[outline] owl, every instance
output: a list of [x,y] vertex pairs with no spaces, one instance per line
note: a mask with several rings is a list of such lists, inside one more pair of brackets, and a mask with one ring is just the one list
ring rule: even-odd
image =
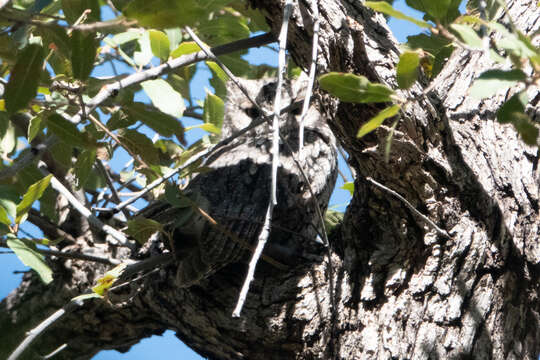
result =
[[[201,214],[195,214],[188,222],[178,226],[175,220],[185,216],[182,209],[162,209],[166,216],[155,216],[156,220],[168,219],[166,226],[172,230],[177,258],[176,286],[187,287],[193,285],[231,263],[248,262],[251,254],[245,243],[255,246],[262,227],[270,198],[271,170],[271,125],[265,122],[232,141],[211,156],[205,165],[211,169],[196,176],[188,185],[186,191],[202,209],[218,222],[218,227],[212,225]],[[278,172],[277,204],[274,208],[272,225],[266,251],[276,260],[285,264],[294,262],[308,246],[317,246],[316,241],[322,229],[317,213],[316,205],[325,211],[335,183],[337,171],[336,165],[335,138],[316,107],[312,104],[305,119],[304,144],[303,157],[301,163],[307,176],[307,181],[302,175],[294,158],[298,158],[298,109],[283,114],[280,121],[280,164]],[[221,138],[225,139],[259,119],[263,115],[234,84],[229,83]],[[244,80],[243,83],[265,110],[271,110],[277,83],[266,80]],[[283,91],[283,108],[298,98],[298,94],[307,81],[286,82]],[[306,182],[310,182],[314,199]],[[235,239],[230,238],[227,234],[234,234]]]

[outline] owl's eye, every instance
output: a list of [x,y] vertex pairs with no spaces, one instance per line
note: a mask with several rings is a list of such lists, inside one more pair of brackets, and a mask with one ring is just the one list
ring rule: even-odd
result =
[[244,111],[250,118],[254,119],[258,118],[261,114],[259,110],[257,108],[253,107],[248,107],[250,108],[245,108]]

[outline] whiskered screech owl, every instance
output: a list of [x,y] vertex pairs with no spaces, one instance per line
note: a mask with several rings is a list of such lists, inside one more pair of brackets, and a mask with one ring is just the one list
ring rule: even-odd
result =
[[[255,246],[263,224],[270,196],[271,170],[271,125],[264,123],[236,139],[209,158],[206,165],[212,169],[195,177],[189,184],[187,190],[196,200],[199,206],[225,228],[250,244]],[[317,235],[322,231],[314,202],[306,182],[293,158],[290,148],[298,155],[298,121],[300,109],[281,116],[280,131],[283,137],[280,146],[280,165],[278,173],[277,204],[274,209],[271,232],[266,249],[276,261],[287,263],[301,255],[306,248],[316,246]],[[187,287],[214,273],[227,264],[249,260],[251,252],[200,216],[196,214],[188,223],[173,229],[178,263],[176,285]],[[316,107],[312,105],[305,120],[303,167],[319,205],[324,214],[336,179],[337,169],[334,137]],[[243,128],[262,115],[249,101],[234,84],[229,83],[222,134],[222,140]],[[275,92],[276,84],[267,80],[242,81],[248,90],[256,96],[257,102],[270,111]],[[282,107],[289,105],[306,82],[285,83],[283,94]],[[182,209],[168,209],[167,216],[154,218],[167,222],[166,227],[175,227],[175,217],[182,217]]]

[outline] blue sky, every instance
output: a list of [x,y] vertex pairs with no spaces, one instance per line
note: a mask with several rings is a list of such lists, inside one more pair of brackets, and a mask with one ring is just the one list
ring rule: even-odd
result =
[[[122,354],[113,350],[100,352],[93,360],[114,360],[127,359],[134,360],[154,358],[164,358],[174,354],[175,358],[188,360],[203,359],[188,348],[174,336],[173,331],[168,331],[162,336],[156,336],[143,340],[132,348],[128,353]],[[27,270],[14,255],[6,254],[1,254],[0,269],[1,278],[0,285],[0,300],[17,286],[22,278],[22,274],[16,274],[12,272]],[[398,41],[406,41],[406,36],[420,32],[420,28],[406,21],[391,19],[389,23]],[[277,65],[277,54],[269,49],[252,49],[246,58],[249,62],[257,64],[266,63],[272,65]],[[211,89],[208,80],[209,72],[199,71],[197,77],[193,82],[193,94],[200,98],[204,98],[205,88]],[[331,200],[331,205],[347,204],[349,196],[347,191],[339,189],[343,182],[340,178]],[[419,13],[407,7],[403,0],[399,0],[393,5],[398,9],[412,16],[419,17]],[[32,233],[36,230],[30,227],[26,230]],[[343,164],[340,166],[344,172],[348,172]],[[138,101],[143,101],[145,96],[141,95]],[[121,159],[127,160],[127,155],[122,155]],[[343,206],[339,208],[343,210]]]

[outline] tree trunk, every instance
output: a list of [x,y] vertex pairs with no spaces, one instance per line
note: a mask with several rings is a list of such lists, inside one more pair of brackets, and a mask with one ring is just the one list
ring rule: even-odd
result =
[[[261,262],[241,317],[235,320],[230,316],[244,277],[245,263],[231,264],[195,286],[183,289],[174,285],[176,266],[172,264],[111,294],[110,303],[93,300],[55,325],[26,354],[29,359],[39,350],[42,355],[65,343],[69,345],[57,358],[89,358],[101,349],[126,350],[140,339],[172,328],[181,340],[203,356],[218,359],[386,359],[390,358],[433,359],[537,359],[540,352],[539,303],[538,299],[540,262],[537,151],[524,145],[513,128],[495,122],[494,110],[512,94],[501,92],[489,100],[480,102],[465,96],[472,81],[493,63],[480,51],[457,50],[436,79],[434,89],[425,96],[419,84],[406,95],[418,99],[405,110],[394,135],[389,162],[383,160],[388,129],[384,127],[361,139],[354,137],[360,125],[381,109],[380,105],[358,105],[339,102],[325,94],[319,94],[320,105],[336,137],[350,155],[349,162],[356,172],[355,192],[342,224],[331,236],[331,260],[303,261],[283,272]],[[321,24],[318,64],[319,73],[331,71],[353,72],[389,85],[395,85],[394,70],[398,55],[397,44],[385,24],[384,18],[363,7],[359,1],[328,0],[319,8]],[[63,275],[46,289],[34,276],[26,275],[21,286],[0,304],[0,358],[4,358],[22,338],[22,334],[92,283],[103,269],[72,261],[57,265]],[[291,21],[288,49],[298,64],[308,68],[311,50],[312,20],[306,2],[300,0]],[[540,27],[540,11],[535,1],[508,1],[509,14],[524,33],[532,33]],[[251,0],[252,5],[262,10],[276,35],[281,24],[283,1]],[[397,192],[451,236],[447,239],[409,210],[403,201],[373,185],[369,177]],[[530,111],[535,118],[540,97],[531,92]]]

